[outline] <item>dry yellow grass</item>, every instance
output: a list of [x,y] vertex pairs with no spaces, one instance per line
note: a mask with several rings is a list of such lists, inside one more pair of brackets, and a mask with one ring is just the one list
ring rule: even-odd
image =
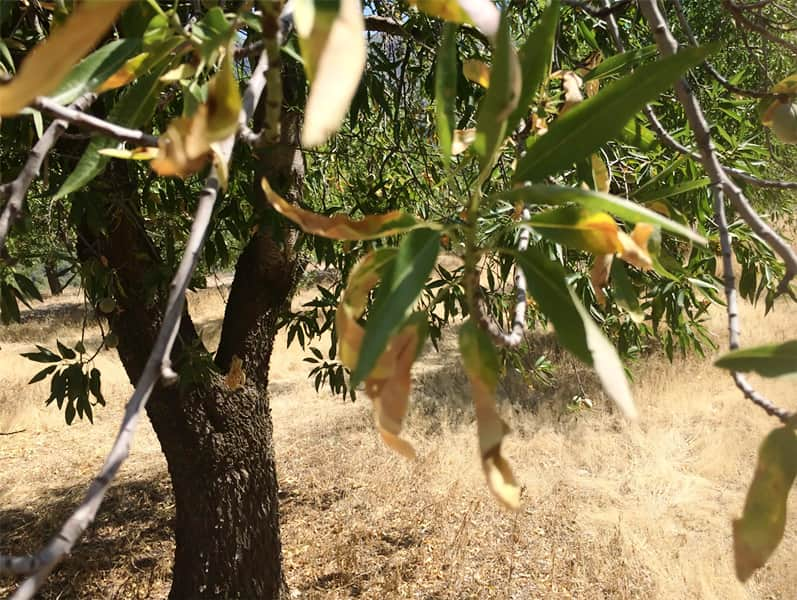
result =
[[[503,398],[501,407],[514,430],[504,448],[524,486],[522,510],[514,514],[501,510],[488,494],[477,458],[475,432],[465,379],[454,357],[455,335],[446,335],[442,354],[427,352],[415,369],[414,403],[407,430],[421,457],[410,463],[391,453],[377,439],[366,398],[353,405],[313,391],[301,353],[278,340],[270,375],[280,481],[285,568],[295,596],[305,598],[678,598],[723,599],[792,598],[797,580],[789,561],[797,548],[797,525],[788,524],[786,538],[768,566],[744,587],[734,579],[729,521],[739,514],[754,465],[756,446],[775,423],[743,400],[726,375],[693,358],[672,363],[656,359],[636,365],[635,393],[642,419],[631,426],[612,415],[595,389],[596,409],[570,413],[563,411],[564,393],[554,394],[536,415],[518,408],[521,397]],[[0,374],[5,384],[0,396],[0,431],[26,429],[17,435],[0,436],[0,551],[30,551],[46,539],[81,494],[109,445],[130,387],[112,352],[103,353],[100,360],[111,406],[97,411],[96,424],[63,425],[57,410],[40,408],[46,387],[24,385],[36,367],[18,356],[33,341],[76,340],[79,325],[61,313],[0,331]],[[55,573],[44,593],[45,598],[159,598],[167,593],[172,543],[167,529],[173,505],[157,440],[145,422],[132,454],[95,525],[68,563]],[[793,337],[797,315],[786,303],[764,320],[759,310],[744,306],[745,344]],[[191,296],[191,310],[212,345],[223,308],[223,292],[210,290]],[[756,381],[768,394],[787,402],[795,397],[796,380]],[[0,581],[0,595],[12,589],[8,580]],[[721,335],[724,324],[718,315],[712,325]]]

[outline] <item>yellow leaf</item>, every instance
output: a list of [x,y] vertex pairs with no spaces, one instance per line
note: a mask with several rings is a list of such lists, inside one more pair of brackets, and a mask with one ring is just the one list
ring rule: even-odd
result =
[[621,259],[630,264],[644,270],[652,269],[653,263],[648,250],[648,242],[654,230],[654,226],[648,223],[637,223],[631,235],[621,231],[617,233],[623,249],[618,254]]
[[771,93],[781,95],[797,96],[797,72],[780,81],[771,88]]
[[451,152],[452,156],[456,156],[464,152],[476,139],[476,128],[470,128],[468,129],[460,130],[458,129],[454,130],[453,135]]
[[[165,176],[177,176],[183,178],[200,170],[206,165],[211,154],[213,144],[223,140],[237,132],[241,101],[237,84],[232,72],[231,53],[227,52],[218,72],[210,82],[207,103],[200,105],[195,114],[190,117],[179,117],[171,121],[165,134],[159,137],[159,152],[157,158],[153,159],[151,166],[158,174]],[[227,174],[223,171],[219,172],[224,180]],[[221,183],[226,186],[226,180]]]
[[583,101],[583,95],[581,91],[581,87],[583,83],[582,79],[575,73],[571,71],[567,71],[562,74],[565,101],[560,111],[560,116],[566,113],[573,106]]
[[232,52],[228,51],[223,60],[218,72],[209,83],[207,105],[207,138],[210,143],[223,140],[236,133],[238,126],[238,121],[241,108],[241,100],[237,82],[234,77],[232,62]]
[[279,196],[270,186],[267,180],[263,178],[262,185],[267,200],[275,210],[298,225],[303,231],[331,239],[342,240],[364,240],[385,237],[408,231],[420,227],[430,228],[433,224],[417,220],[413,217],[401,211],[397,210],[381,215],[369,215],[360,220],[352,220],[348,216],[340,214],[329,217],[322,216],[289,203]]
[[411,6],[415,7],[429,15],[438,17],[448,21],[463,24],[474,25],[490,38],[494,38],[498,30],[500,14],[494,3],[489,0],[409,0]]
[[115,158],[127,160],[150,160],[158,156],[159,151],[158,148],[152,147],[139,147],[134,149],[114,148],[108,148],[100,149],[97,153]]
[[12,80],[0,87],[0,116],[8,116],[16,114],[30,103],[36,96],[45,95],[55,90],[74,65],[92,49],[105,35],[110,26],[130,0],[88,0],[77,7],[65,23],[31,51]]
[[604,193],[608,193],[610,188],[611,176],[607,166],[598,154],[592,154],[591,159],[592,172],[595,185],[595,190]]
[[[409,459],[416,455],[410,443],[400,437],[403,420],[407,411],[411,384],[410,371],[421,345],[420,324],[425,324],[425,314],[417,313],[409,318],[408,324],[392,338],[365,381],[365,392],[373,400],[375,423],[382,438],[387,445]],[[336,328],[339,341],[338,352],[341,362],[348,368],[353,370],[356,365],[365,331],[358,321],[365,308],[370,290],[379,282],[381,268],[394,256],[394,249],[385,248],[367,254],[352,270],[343,297],[336,313]]]
[[590,281],[597,300],[600,306],[605,307],[607,299],[603,289],[608,283],[611,270],[611,266],[614,258],[614,254],[603,254],[605,255],[596,256],[590,271]]
[[98,87],[95,91],[100,93],[121,87],[128,84],[136,78],[140,70],[150,56],[146,51],[128,60],[121,68]]
[[508,464],[500,452],[503,437],[509,432],[509,428],[496,412],[495,393],[498,381],[499,362],[495,349],[488,335],[471,320],[467,320],[460,329],[459,342],[464,368],[470,383],[477,421],[477,427],[482,464],[489,489],[507,508],[518,509],[520,502],[520,488]]
[[463,62],[462,68],[464,76],[469,80],[479,85],[484,88],[488,88],[490,83],[490,70],[487,64],[481,60],[473,59],[468,59]]
[[246,380],[246,375],[242,368],[242,360],[236,355],[232,355],[231,364],[229,371],[225,377],[225,383],[230,390],[235,391],[244,387]]
[[151,168],[160,175],[167,176],[175,176],[184,178],[200,170],[207,164],[210,152],[210,147],[207,134],[207,105],[201,105],[192,117],[179,117],[171,121],[165,134],[159,137],[159,154],[151,163]]
[[189,63],[183,63],[170,70],[160,77],[160,81],[165,82],[175,82],[193,77],[196,73],[196,66]]
[[[305,112],[305,119],[302,134],[302,144],[306,147],[313,147],[324,143],[336,132],[348,111],[352,99],[358,87],[366,61],[367,52],[362,11],[359,0],[341,0],[339,11],[328,29],[324,22],[326,16],[315,14],[310,34],[300,38],[301,49],[311,86]],[[302,24],[303,31],[307,31],[307,24]]]

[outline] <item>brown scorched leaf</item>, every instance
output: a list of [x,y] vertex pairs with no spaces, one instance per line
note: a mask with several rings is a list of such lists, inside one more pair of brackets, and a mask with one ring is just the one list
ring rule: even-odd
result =
[[305,232],[336,240],[367,240],[385,237],[405,232],[419,228],[435,228],[434,224],[425,222],[399,210],[380,215],[369,215],[360,220],[354,220],[345,215],[340,214],[330,217],[322,216],[289,203],[279,196],[270,186],[267,180],[263,178],[262,185],[267,200],[276,211],[295,223]]

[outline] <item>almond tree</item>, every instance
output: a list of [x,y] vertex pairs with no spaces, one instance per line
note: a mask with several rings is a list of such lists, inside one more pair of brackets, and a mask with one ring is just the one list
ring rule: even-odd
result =
[[[797,77],[788,72],[795,36],[783,22],[794,15],[775,0],[746,5],[724,0],[724,13],[667,2],[667,15],[655,0],[586,2],[556,0],[498,7],[488,0],[417,0],[411,10],[382,0],[363,7],[358,0],[237,3],[100,0],[48,3],[33,1],[0,4],[1,60],[9,80],[0,87],[1,145],[14,174],[1,188],[0,246],[25,254],[23,212],[59,206],[68,214],[66,243],[109,348],[115,346],[135,389],[107,460],[74,513],[46,546],[30,556],[0,556],[0,574],[25,575],[13,597],[31,598],[88,527],[129,448],[138,418],[145,408],[165,453],[176,500],[174,573],[171,598],[277,598],[286,595],[279,535],[276,468],[267,390],[269,363],[277,328],[286,322],[301,339],[320,333],[315,319],[285,312],[303,264],[311,253],[338,261],[347,275],[326,314],[335,342],[325,367],[334,370],[339,390],[363,384],[374,405],[376,428],[388,446],[411,458],[415,449],[400,433],[410,397],[410,370],[431,330],[433,341],[442,323],[432,308],[444,303],[446,321],[464,313],[459,347],[476,409],[479,453],[490,492],[510,510],[520,505],[520,487],[500,449],[507,427],[496,411],[496,389],[502,365],[524,341],[528,322],[550,321],[563,347],[596,370],[608,397],[632,420],[637,414],[620,357],[604,330],[617,337],[624,352],[660,334],[667,352],[702,347],[700,319],[724,289],[731,352],[720,360],[744,396],[784,423],[765,442],[744,515],[735,525],[737,571],[742,580],[764,563],[782,537],[786,495],[796,473],[792,413],[756,392],[740,371],[777,375],[795,371],[794,344],[741,350],[731,253],[744,265],[740,291],[752,299],[789,293],[797,267],[795,252],[758,210],[772,194],[796,189],[787,145],[797,142]],[[45,366],[33,380],[50,379],[51,396],[69,423],[104,403],[94,350],[81,342],[27,354]],[[211,269],[234,262],[235,273],[217,352],[207,352],[185,307],[185,293],[198,266]],[[39,298],[36,288],[7,256],[0,288],[0,311],[6,322],[19,317],[18,302]],[[369,159],[381,164],[363,203],[338,181],[337,192],[321,177],[372,175]],[[705,31],[744,41],[752,68],[727,74],[738,62],[739,48],[699,44]],[[714,143],[704,107],[725,103],[730,93],[742,98],[735,110],[710,112],[723,141]],[[453,273],[435,267],[442,246],[462,258],[462,267]],[[515,268],[509,317],[500,312],[503,282]],[[327,191],[348,211],[365,213],[357,220],[325,209]],[[36,131],[33,143],[21,150],[19,131]],[[713,268],[721,255],[724,286],[718,288]],[[394,191],[401,169],[391,161],[399,156],[408,179]],[[678,103],[655,104],[674,91]],[[479,283],[486,269],[490,290]]]

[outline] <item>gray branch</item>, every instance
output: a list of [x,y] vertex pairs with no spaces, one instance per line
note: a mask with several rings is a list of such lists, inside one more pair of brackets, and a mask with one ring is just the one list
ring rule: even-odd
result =
[[[513,319],[510,331],[506,332],[486,311],[482,300],[478,299],[473,303],[475,310],[474,318],[490,335],[496,344],[510,348],[517,347],[522,342],[526,328],[527,290],[527,282],[523,271],[516,263],[514,280],[515,286],[515,303]],[[530,218],[530,211],[525,207],[522,212],[522,223],[519,230],[518,245],[518,251],[523,252],[528,248],[530,237],[530,229],[527,224]],[[479,289],[477,281],[474,289]]]
[[[69,126],[69,120],[59,118],[51,123],[31,150],[27,160],[21,171],[13,181],[3,185],[0,189],[0,195],[5,196],[7,201],[0,216],[0,252],[4,249],[7,236],[11,226],[20,216],[28,190],[34,179],[39,175],[44,159],[61,136]],[[87,94],[77,100],[68,110],[76,111],[84,110],[95,100],[96,96],[92,94]]]
[[141,146],[158,146],[158,138],[140,131],[114,124],[71,107],[64,107],[46,97],[37,97],[32,104],[34,108],[58,118],[118,140]]
[[[676,85],[676,93],[695,135],[702,163],[711,180],[715,214],[720,235],[723,260],[724,285],[727,304],[729,343],[732,350],[739,347],[740,330],[735,283],[731,261],[732,248],[725,214],[724,195],[728,195],[736,208],[754,232],[764,239],[786,262],[787,273],[780,287],[788,286],[789,281],[797,272],[797,260],[792,249],[765,223],[761,220],[739,188],[729,179],[722,167],[713,148],[708,125],[699,103],[684,81],[680,80]],[[640,0],[640,8],[650,27],[661,54],[667,56],[674,54],[678,46],[655,0]],[[786,422],[791,416],[789,412],[777,407],[753,389],[742,374],[733,373],[734,382],[747,398],[770,414]]]
[[[127,458],[136,426],[151,393],[161,377],[165,358],[169,357],[184,307],[186,290],[199,258],[220,186],[217,170],[213,168],[199,197],[199,202],[185,251],[173,280],[162,326],[141,376],[126,409],[118,434],[102,468],[91,484],[84,499],[48,544],[33,556],[0,556],[0,574],[29,575],[12,596],[12,600],[29,600],[34,596],[49,574],[70,552],[73,546],[93,521],[106,492],[123,461]],[[268,63],[263,56],[253,75],[244,97],[242,118],[248,119],[262,92],[264,83],[262,64]],[[221,143],[221,160],[229,162],[235,141],[235,134]]]

